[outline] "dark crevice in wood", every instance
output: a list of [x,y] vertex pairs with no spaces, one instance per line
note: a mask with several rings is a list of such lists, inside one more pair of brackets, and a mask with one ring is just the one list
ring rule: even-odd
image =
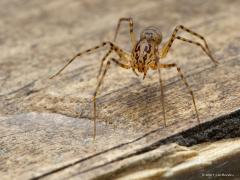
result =
[[[172,143],[176,143],[180,145],[186,146],[190,146],[198,144],[205,142],[210,142],[230,138],[240,137],[240,109],[229,114],[221,116],[212,120],[182,132],[166,138],[157,141],[149,146],[140,149],[132,153],[125,156],[122,156],[106,163],[101,165],[95,166],[91,168],[81,171],[73,176],[82,174],[93,170],[107,165],[113,163],[120,161],[127,158],[148,152],[157,148],[162,145]],[[163,128],[159,128],[144,135],[132,141],[127,143],[121,144],[112,148],[93,155],[64,166],[41,175],[31,179],[39,179],[73,166],[84,161],[88,160],[97,156],[126,145],[137,141],[151,134],[161,130]]]
[[172,143],[176,143],[183,146],[190,146],[198,144],[205,142],[213,142],[215,141],[224,139],[240,137],[240,109],[238,110],[233,112],[229,114],[221,116],[212,120],[197,126],[164,139],[160,140],[156,142],[151,145],[141,149],[133,153],[126,156],[121,157],[104,164],[82,171],[77,174],[73,175],[73,176],[82,174],[93,170],[121,160],[145,153],[153,150],[159,147],[159,146],[168,144]]
[[154,147],[157,147],[163,144],[176,143],[183,146],[187,146],[187,147],[191,146],[205,142],[213,142],[219,140],[233,138],[240,137],[240,110],[238,110],[234,112],[227,115],[221,116],[211,121],[209,121],[203,124],[201,124],[185,131],[155,143],[152,148],[155,149]]
[[18,94],[19,92],[19,94],[24,93],[22,94],[27,94],[26,92],[27,89],[28,91],[27,92],[30,91],[28,89],[32,87],[32,85],[33,87],[36,81],[37,83],[37,80],[33,80],[33,81],[27,84],[20,88],[10,92],[9,93],[0,95],[0,97],[2,97],[14,94]]

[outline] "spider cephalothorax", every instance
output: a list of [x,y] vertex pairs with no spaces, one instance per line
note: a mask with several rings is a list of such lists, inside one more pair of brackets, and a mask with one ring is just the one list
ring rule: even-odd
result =
[[[118,23],[114,38],[114,43],[117,37],[121,22],[126,21],[129,23],[131,42],[132,48],[130,52],[127,52],[118,47],[117,45],[109,41],[103,43],[94,47],[81,52],[77,54],[71,59],[56,74],[51,77],[52,78],[59,74],[62,71],[77,57],[81,56],[81,55],[90,53],[102,47],[109,46],[109,50],[102,59],[97,79],[98,81],[96,89],[93,96],[94,112],[94,139],[96,134],[96,96],[100,86],[112,61],[121,67],[127,69],[132,69],[135,74],[138,75],[136,69],[139,73],[143,73],[143,80],[146,76],[147,72],[150,68],[153,70],[158,70],[159,78],[161,93],[161,101],[163,110],[163,114],[164,124],[166,126],[165,108],[164,103],[163,85],[161,77],[160,68],[176,68],[177,72],[188,89],[192,97],[194,108],[196,112],[198,123],[200,122],[194,96],[192,91],[179,67],[175,63],[169,64],[164,64],[160,63],[160,59],[165,58],[169,51],[173,43],[176,39],[199,46],[212,61],[213,63],[217,64],[217,62],[212,56],[206,41],[204,37],[193,31],[181,25],[177,26],[174,30],[169,40],[165,43],[161,49],[158,48],[162,40],[162,36],[161,31],[157,28],[152,26],[146,28],[141,32],[139,41],[136,41],[135,33],[133,31],[133,22],[132,18],[121,18]],[[189,33],[194,36],[199,38],[203,43],[203,44],[199,42],[190,40],[177,35],[178,30],[182,30]],[[108,58],[113,51],[118,55],[119,59],[112,58]]]
[[162,39],[162,34],[159,28],[158,28],[154,26],[150,26],[146,28],[141,32],[140,36],[140,40],[145,39],[148,41],[152,41],[158,45],[161,43]]

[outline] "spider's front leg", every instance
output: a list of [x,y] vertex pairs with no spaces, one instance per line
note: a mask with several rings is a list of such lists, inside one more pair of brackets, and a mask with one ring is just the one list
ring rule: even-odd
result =
[[166,114],[165,109],[164,96],[163,81],[162,81],[160,65],[159,58],[156,65],[158,66],[154,67],[156,69],[157,67],[159,77],[159,81],[161,94],[161,102],[163,110],[163,115],[165,128],[166,126]]
[[[103,66],[104,62],[113,50],[118,56],[119,56],[122,61],[127,62],[129,61],[130,57],[130,55],[126,52],[125,52],[120,48],[111,42],[107,41],[108,42],[103,42],[103,43],[99,45],[81,52],[72,57],[60,70],[52,76],[49,78],[51,79],[55,77],[61,73],[67,66],[73,62],[76,58],[81,56],[85,54],[88,54],[102,47],[104,47],[108,45],[110,46],[110,48],[109,50],[103,58],[101,62],[101,64],[98,75],[98,81],[97,86],[94,93],[93,97],[94,109],[94,133],[93,135],[95,139],[96,133],[96,96],[101,85],[108,69],[110,65],[110,61],[108,59],[107,63],[103,69]],[[111,59],[111,61],[115,62],[118,65],[124,68],[130,68],[131,66],[126,64],[126,65],[122,63],[115,59]],[[103,70],[103,74],[102,72]]]
[[97,79],[99,79],[100,75],[101,74],[104,62],[111,53],[113,51],[112,46],[109,50],[104,56],[101,61],[100,67],[98,72]]
[[180,68],[181,67],[179,67],[174,63],[172,64],[161,64],[160,63],[159,68],[173,68],[175,67],[178,73],[181,78],[181,79],[185,85],[188,89],[188,90],[191,95],[193,103],[197,118],[199,125],[200,123],[200,121],[198,111],[196,105],[195,98],[193,92],[190,87]]
[[105,76],[110,66],[110,60],[118,65],[119,66],[123,68],[127,69],[131,68],[131,65],[127,64],[124,64],[118,60],[113,58],[110,58],[112,59],[108,60],[106,65],[103,70],[103,72],[101,76],[98,80],[96,88],[94,92],[93,98],[94,108],[94,131],[93,136],[95,140],[96,134],[96,119],[97,115],[96,106],[96,97],[100,87],[103,82]]
[[114,39],[113,41],[115,42],[116,41],[119,30],[121,23],[121,22],[125,21],[129,22],[129,28],[131,40],[132,48],[135,46],[136,42],[136,36],[133,30],[133,22],[132,18],[120,18],[118,22],[117,28],[115,32]]
[[188,89],[188,90],[191,95],[193,103],[197,118],[199,125],[200,123],[200,121],[198,111],[196,105],[195,98],[193,92],[190,87],[180,68],[181,67],[178,67],[175,63],[171,64],[160,64],[158,60],[157,65],[152,67],[153,70],[158,70],[159,78],[160,87],[161,93],[161,100],[163,111],[164,125],[166,126],[165,108],[164,101],[164,96],[163,85],[161,76],[161,72],[160,69],[163,68],[171,68],[175,67],[176,68],[178,73],[181,78],[181,79],[184,83]]
[[[58,75],[69,65],[78,57],[79,57],[85,54],[89,54],[94,51],[102,47],[106,47],[104,46],[109,45],[110,47],[110,48],[109,52],[113,47],[114,46],[113,43],[109,42],[103,42],[103,43],[94,47],[78,53],[69,60],[59,71],[49,78],[51,79],[57,76]],[[107,58],[105,57],[101,60],[103,61]],[[104,56],[111,54],[110,53],[110,51],[109,53]]]
[[[160,54],[161,54],[161,58],[167,57],[166,56],[174,41],[176,39],[186,42],[194,44],[200,47],[205,53],[211,59],[214,64],[216,64],[218,63],[213,57],[211,53],[207,43],[204,37],[197,33],[181,25],[178,25],[174,30],[170,38],[166,44],[164,44],[164,45]],[[180,36],[177,36],[177,31],[178,33],[179,29],[183,29],[182,30],[187,32],[199,38],[204,41],[204,47],[201,43],[184,38]]]
[[57,76],[58,75],[69,65],[78,57],[79,57],[85,54],[89,54],[97,50],[98,49],[99,49],[108,45],[109,47],[110,45],[110,49],[109,50],[105,55],[101,61],[101,64],[100,69],[98,75],[99,76],[101,72],[102,68],[104,62],[113,50],[119,55],[122,55],[123,54],[123,50],[116,46],[116,45],[109,41],[106,41],[99,45],[95,46],[94,47],[83,51],[78,53],[74,56],[56,73],[52,76],[49,78],[51,79]]

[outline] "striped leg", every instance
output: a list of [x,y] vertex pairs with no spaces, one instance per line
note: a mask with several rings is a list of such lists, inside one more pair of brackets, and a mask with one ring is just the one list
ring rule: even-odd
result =
[[112,46],[102,59],[101,62],[101,63],[98,74],[97,79],[99,79],[100,75],[101,74],[104,62],[111,53],[113,49],[112,50]]
[[106,74],[106,73],[110,66],[110,61],[108,61],[104,69],[103,73],[99,79],[98,80],[97,86],[94,92],[93,98],[94,108],[94,132],[93,137],[95,140],[96,134],[96,115],[97,117],[96,110],[96,97],[100,87]]
[[131,66],[127,64],[122,64],[124,63],[118,62],[120,61],[114,58],[111,58],[111,60],[119,66],[123,68],[127,69],[131,68]]
[[191,94],[193,102],[194,107],[197,117],[198,122],[200,125],[200,121],[198,111],[196,107],[195,96],[194,98],[193,92],[190,87],[186,80],[186,79],[183,75],[183,73],[182,73],[180,68],[174,63],[172,64],[160,64],[160,68],[169,68],[176,67],[177,70],[179,75],[184,83],[188,89],[190,94]]
[[[98,80],[97,86],[94,93],[93,97],[94,109],[94,132],[93,136],[95,140],[96,134],[96,120],[97,116],[96,107],[96,97],[100,87],[103,82],[104,76],[105,78],[106,73],[109,68],[110,64],[110,61],[108,61],[105,67],[101,76]],[[124,64],[120,62],[119,61],[119,60],[112,58],[111,57],[111,61],[112,61],[121,67],[124,68],[128,69],[132,67],[126,64]]]
[[200,47],[201,47],[201,49],[206,53],[204,54],[208,55],[211,60],[216,64],[218,63],[207,50],[203,45],[199,43],[185,38],[178,36],[175,38],[178,39],[182,41],[194,44]]
[[114,39],[113,41],[115,42],[116,41],[120,26],[121,22],[126,21],[130,22],[129,23],[129,28],[131,40],[132,45],[132,49],[136,43],[136,36],[134,32],[133,31],[133,22],[132,18],[120,18],[118,22],[117,28],[115,32]]
[[[55,77],[61,73],[67,66],[73,62],[76,58],[81,56],[85,54],[89,54],[102,47],[104,47],[108,45],[110,46],[110,50],[108,52],[104,57],[102,60],[102,64],[103,63],[103,62],[111,52],[109,52],[113,50],[120,56],[127,56],[125,52],[121,49],[115,45],[111,42],[107,41],[108,42],[104,42],[101,44],[92,48],[86,50],[79,53],[78,53],[65,64],[57,73],[50,77],[50,79],[54,78]],[[102,65],[100,67],[100,71],[102,66]],[[100,72],[99,73],[100,75]]]
[[166,118],[165,111],[164,96],[163,83],[161,75],[160,65],[159,64],[159,59],[157,62],[157,68],[159,77],[159,81],[161,93],[161,101],[163,112],[164,124],[166,128]]
[[[161,58],[167,57],[166,56],[173,43],[175,39],[179,39],[181,40],[185,39],[186,41],[184,42],[192,43],[197,45],[200,46],[213,62],[213,63],[217,64],[218,62],[212,57],[211,52],[206,41],[204,37],[197,33],[181,25],[180,25],[176,27],[173,32],[170,39],[168,41],[163,47],[161,54]],[[179,36],[177,36],[176,37],[177,33],[180,29],[189,33],[199,38],[204,42],[204,47],[203,45],[199,45],[200,43],[194,41],[188,40]]]

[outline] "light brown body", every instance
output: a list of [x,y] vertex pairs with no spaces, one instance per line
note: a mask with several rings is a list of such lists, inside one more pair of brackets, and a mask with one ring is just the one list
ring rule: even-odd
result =
[[[200,35],[181,25],[177,26],[174,30],[170,38],[163,46],[161,50],[159,50],[159,46],[162,40],[162,36],[161,32],[158,28],[154,27],[148,27],[141,32],[140,38],[137,42],[135,35],[133,31],[133,23],[132,18],[121,18],[118,23],[114,38],[114,43],[117,37],[121,22],[126,21],[129,23],[131,42],[132,48],[131,52],[126,52],[110,41],[104,42],[102,44],[86,50],[77,54],[71,59],[68,62],[64,67],[59,70],[56,74],[51,77],[52,78],[56,76],[68,66],[75,58],[84,54],[88,54],[95,50],[108,45],[110,48],[101,61],[101,63],[98,75],[98,81],[96,89],[94,93],[93,99],[94,107],[94,139],[96,135],[96,97],[97,93],[109,67],[111,62],[113,62],[123,68],[132,69],[137,76],[141,73],[143,74],[143,79],[145,78],[149,69],[158,70],[160,87],[161,93],[161,100],[162,104],[163,112],[164,125],[166,126],[166,122],[164,100],[163,86],[160,68],[170,68],[175,67],[177,71],[184,83],[187,87],[192,97],[194,108],[196,112],[198,123],[200,122],[194,96],[192,91],[181,71],[181,70],[175,63],[171,64],[161,64],[159,60],[165,58],[175,39],[194,44],[200,47],[205,53],[211,59],[213,63],[217,64],[217,62],[212,56],[206,41],[203,36]],[[199,38],[204,44],[198,42],[187,39],[176,35],[179,30],[185,31]],[[119,56],[120,59],[108,58],[113,51]]]
[[133,49],[132,54],[132,66],[133,70],[137,71],[140,73],[144,73],[143,77],[144,79],[146,75],[149,68],[153,69],[157,66],[157,62],[159,58],[158,47],[158,46],[153,40],[152,42],[145,39],[143,39],[139,41],[138,42]]

